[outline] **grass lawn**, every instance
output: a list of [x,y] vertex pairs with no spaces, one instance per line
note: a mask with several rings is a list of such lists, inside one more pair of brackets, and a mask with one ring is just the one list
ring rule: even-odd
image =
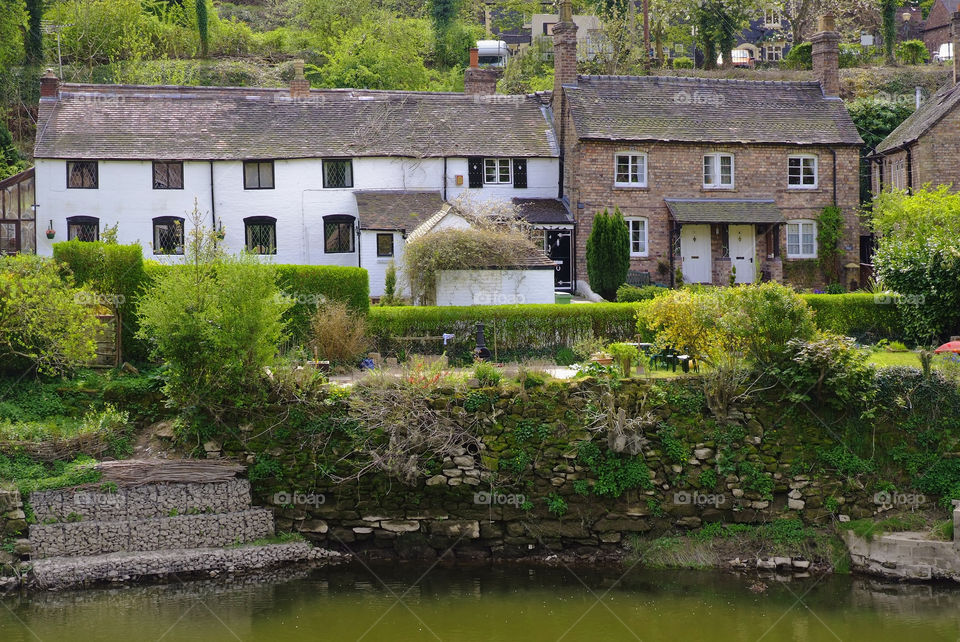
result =
[[[901,366],[910,366],[920,368],[921,366],[919,355],[914,352],[895,352],[880,351],[876,352],[871,352],[868,357],[868,363],[882,367]],[[934,367],[938,367],[936,358],[934,361]]]

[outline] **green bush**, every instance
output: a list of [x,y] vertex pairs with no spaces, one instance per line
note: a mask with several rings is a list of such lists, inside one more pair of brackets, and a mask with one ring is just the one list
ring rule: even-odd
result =
[[918,65],[926,62],[929,58],[929,52],[926,46],[922,40],[909,40],[897,43],[895,52],[897,60],[902,64],[913,65]]
[[344,301],[354,312],[366,313],[369,309],[369,279],[366,269],[353,267],[300,265],[275,265],[278,286],[292,305],[286,314],[287,330],[293,339],[300,340],[308,335],[311,319],[317,308],[317,303],[326,300]]
[[840,294],[806,294],[800,295],[813,310],[815,323],[820,330],[856,337],[887,338],[901,337],[903,332],[897,307],[892,296],[878,295],[860,292]]
[[143,344],[134,338],[139,325],[135,312],[137,300],[146,284],[148,279],[144,266],[142,247],[138,244],[120,245],[113,243],[72,241],[53,244],[53,257],[68,266],[77,284],[91,289],[100,295],[98,299],[117,308],[121,317],[122,328],[121,332],[122,358],[133,361],[145,360],[146,354]]
[[809,339],[815,332],[813,315],[807,304],[790,288],[777,283],[769,282],[760,284],[728,289],[723,292],[722,317],[717,321],[721,328],[738,339],[748,355],[758,364],[768,364],[779,360],[787,341],[794,338]]
[[478,380],[480,387],[495,387],[499,385],[502,379],[503,375],[499,368],[495,365],[489,362],[483,361],[478,361],[474,367],[474,377]]
[[[501,360],[511,357],[552,355],[562,348],[573,348],[574,344],[585,338],[600,337],[610,340],[634,341],[633,327],[637,304],[602,303],[587,305],[537,304],[490,306],[453,306],[431,307],[423,306],[371,308],[368,317],[368,334],[381,354],[441,353],[445,352],[453,358],[469,358],[475,345],[477,322],[484,322],[486,346]],[[454,334],[444,346],[443,334]]]
[[628,229],[619,208],[616,208],[612,216],[605,210],[594,217],[592,228],[586,242],[586,266],[591,289],[610,302],[616,298],[617,290],[625,281],[630,264],[629,251],[630,242]]
[[618,288],[616,296],[617,302],[635,302],[648,300],[669,292],[668,288],[653,285],[637,287],[624,284]]
[[792,47],[784,59],[784,65],[792,69],[812,69],[812,43],[805,42]]
[[690,58],[685,56],[681,56],[673,59],[673,68],[678,69],[694,69],[694,61]]

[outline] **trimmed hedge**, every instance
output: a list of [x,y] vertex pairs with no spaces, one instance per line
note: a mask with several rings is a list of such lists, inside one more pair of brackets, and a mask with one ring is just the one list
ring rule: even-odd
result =
[[[316,310],[317,303],[326,300],[344,301],[352,309],[364,314],[369,310],[369,280],[367,270],[362,268],[334,266],[281,264],[273,266],[277,273],[277,285],[293,304],[286,316],[288,323],[287,330],[294,341],[300,341],[306,338],[309,331],[311,317]],[[179,266],[156,263],[151,261],[146,264],[147,275],[151,280],[165,269],[174,269]]]
[[805,294],[801,296],[815,312],[815,321],[819,329],[860,338],[876,338],[903,339],[903,330],[897,306],[891,299],[876,298],[873,294],[856,292],[841,294]]
[[146,358],[146,349],[133,337],[139,327],[136,315],[136,302],[148,278],[143,259],[143,250],[139,244],[124,245],[73,240],[53,244],[53,257],[70,269],[77,284],[88,287],[103,296],[103,302],[117,305],[121,315],[122,359],[140,361]]
[[656,297],[669,292],[669,288],[653,285],[638,287],[625,284],[619,287],[617,291],[617,302],[637,302],[652,299]]
[[[394,307],[371,307],[368,318],[368,331],[382,355],[403,355],[415,353],[438,354],[445,351],[454,360],[468,360],[475,345],[477,321],[485,324],[486,345],[500,359],[543,355],[552,356],[561,348],[570,347],[581,338],[596,336],[613,341],[635,341],[635,319],[637,303],[599,303],[595,304],[539,304],[494,306]],[[455,335],[445,346],[441,337],[445,333]]]

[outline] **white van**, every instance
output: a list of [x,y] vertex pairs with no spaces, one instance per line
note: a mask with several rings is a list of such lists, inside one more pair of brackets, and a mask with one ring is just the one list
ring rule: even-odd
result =
[[509,57],[509,49],[505,42],[497,40],[479,40],[477,44],[479,64],[480,67],[505,67]]

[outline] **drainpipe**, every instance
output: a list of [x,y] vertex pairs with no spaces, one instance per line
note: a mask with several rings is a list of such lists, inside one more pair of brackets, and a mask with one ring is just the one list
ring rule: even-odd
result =
[[215,203],[214,176],[214,165],[213,160],[209,160],[210,178],[210,187],[211,209],[213,231],[216,232],[216,228],[217,220],[216,222]]
[[312,264],[310,260],[310,256],[308,236],[305,220],[305,194],[308,192],[319,192],[324,190],[317,188],[311,189],[303,189],[301,195],[301,217],[302,237],[303,243],[302,248],[302,259],[303,263],[308,265]]
[[676,226],[674,222],[670,222],[668,236],[668,252],[670,269],[669,282],[671,289],[676,287],[675,276],[676,271],[675,266],[674,248],[675,242],[675,228]]
[[906,177],[907,193],[912,195],[912,155],[911,148],[907,146],[906,151]]
[[447,159],[446,155],[443,158],[443,174],[442,197],[445,203],[447,199],[447,178],[448,180]]
[[838,181],[837,174],[837,151],[832,147],[828,148],[832,155],[833,178],[832,185],[833,196],[832,198],[834,207],[838,207],[837,186]]

